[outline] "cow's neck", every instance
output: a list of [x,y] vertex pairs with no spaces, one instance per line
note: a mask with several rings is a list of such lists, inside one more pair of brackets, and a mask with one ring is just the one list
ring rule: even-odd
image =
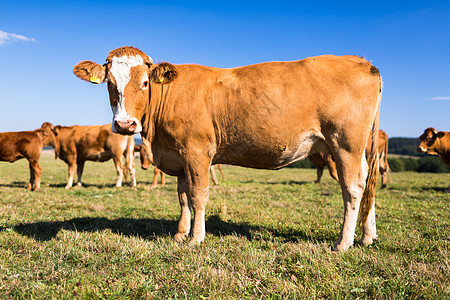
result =
[[155,134],[155,129],[158,123],[161,123],[164,117],[164,111],[168,104],[169,99],[167,94],[170,88],[170,84],[167,85],[151,83],[151,87],[150,100],[142,121],[143,130],[142,135],[144,137],[151,143],[153,141]]

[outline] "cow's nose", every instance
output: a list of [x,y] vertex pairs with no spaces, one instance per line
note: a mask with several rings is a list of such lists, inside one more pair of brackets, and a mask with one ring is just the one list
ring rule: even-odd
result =
[[133,134],[137,126],[137,123],[133,120],[127,120],[125,121],[116,121],[114,122],[114,126],[117,131],[118,132],[122,134]]
[[149,169],[149,165],[141,165],[141,168],[144,170],[148,170]]

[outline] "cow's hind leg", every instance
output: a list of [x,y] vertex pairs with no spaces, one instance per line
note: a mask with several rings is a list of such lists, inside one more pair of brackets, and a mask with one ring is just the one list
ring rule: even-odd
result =
[[347,249],[353,245],[359,209],[362,196],[365,188],[368,171],[368,165],[364,155],[360,155],[342,150],[336,155],[336,160],[344,204],[344,219],[339,238],[334,245],[333,250],[340,251]]
[[324,166],[317,166],[317,178],[315,182],[316,184],[320,184],[321,178],[323,174],[323,172]]
[[212,180],[214,183],[214,185],[219,185],[219,183],[217,179],[214,166],[210,166],[210,171]]
[[27,190],[31,190],[33,187],[35,180],[35,172],[33,167],[32,164],[31,159],[29,162],[30,177],[29,182],[27,186]]

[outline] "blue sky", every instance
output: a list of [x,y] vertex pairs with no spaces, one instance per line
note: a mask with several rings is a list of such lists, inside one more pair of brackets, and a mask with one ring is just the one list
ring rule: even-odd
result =
[[450,1],[230,1],[219,5],[212,1],[72,1],[68,3],[61,1],[0,1],[0,132],[36,129],[45,121],[63,125],[89,125],[109,123],[112,117],[105,85],[91,85],[76,78],[72,72],[73,66],[83,59],[103,63],[109,51],[121,46],[135,46],[151,56],[155,62],[166,61],[176,64],[194,63],[218,67],[233,67],[274,60],[295,60],[322,54],[352,54],[364,56],[380,69],[384,82],[380,127],[391,136],[418,137],[426,127],[433,126],[439,130],[450,131]]

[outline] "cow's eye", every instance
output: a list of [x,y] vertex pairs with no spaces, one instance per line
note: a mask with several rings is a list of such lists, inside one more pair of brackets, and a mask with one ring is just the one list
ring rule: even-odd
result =
[[148,86],[148,81],[146,81],[142,83],[142,89],[146,89]]

